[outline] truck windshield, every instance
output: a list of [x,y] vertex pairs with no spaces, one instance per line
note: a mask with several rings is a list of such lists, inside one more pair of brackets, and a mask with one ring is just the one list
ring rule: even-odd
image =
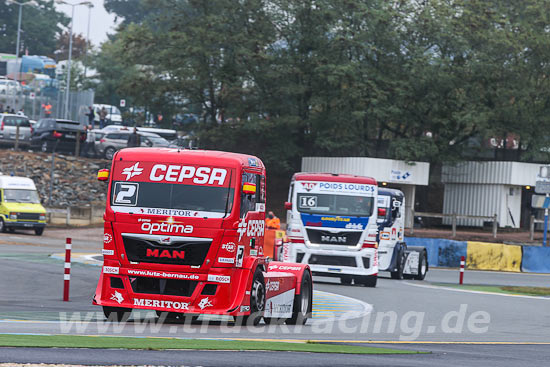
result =
[[112,187],[111,202],[113,207],[120,206],[127,206],[145,208],[171,209],[218,213],[229,213],[232,211],[234,188],[178,184],[174,184],[143,182],[131,183],[124,181],[114,181]]
[[297,194],[298,202],[297,208],[299,212],[311,214],[332,215],[368,217],[372,215],[373,209],[373,197],[342,195],[318,194]]
[[4,200],[7,202],[30,203],[40,203],[38,194],[36,190],[12,189],[4,189]]

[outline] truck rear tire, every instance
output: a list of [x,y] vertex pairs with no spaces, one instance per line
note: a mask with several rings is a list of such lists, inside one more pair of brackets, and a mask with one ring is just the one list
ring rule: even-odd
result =
[[117,322],[126,321],[129,319],[131,313],[131,309],[127,308],[113,307],[107,306],[103,306],[103,311],[106,318],[112,320],[114,316],[114,321],[119,321]]
[[250,294],[250,315],[243,316],[243,326],[248,325],[252,325],[257,326],[262,318],[265,307],[266,296],[265,281],[263,274],[260,268],[256,268],[253,278],[252,282],[252,286]]
[[377,281],[377,275],[370,275],[366,276],[359,276],[355,278],[355,282],[361,284],[362,284],[367,287],[376,287]]
[[293,309],[293,316],[285,321],[290,325],[302,325],[306,323],[307,319],[311,317],[312,311],[312,295],[313,289],[311,275],[309,271],[305,271],[302,277],[300,294],[294,296],[294,300]]
[[353,278],[352,276],[348,275],[342,275],[344,276],[340,276],[340,280],[342,284],[349,285],[351,285]]
[[425,277],[428,270],[427,254],[426,251],[422,251],[421,256],[420,254],[419,261],[418,274],[414,276],[414,279],[419,280],[424,280]]
[[35,228],[34,231],[36,235],[41,236],[43,234],[44,228]]

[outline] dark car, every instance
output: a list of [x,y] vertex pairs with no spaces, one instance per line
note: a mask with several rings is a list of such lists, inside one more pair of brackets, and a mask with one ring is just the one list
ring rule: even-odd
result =
[[74,152],[76,147],[77,135],[80,137],[80,143],[84,142],[86,138],[85,126],[76,121],[49,118],[45,118],[38,121],[35,125],[30,141],[31,148],[39,150],[43,152],[50,152],[55,148],[56,151]]

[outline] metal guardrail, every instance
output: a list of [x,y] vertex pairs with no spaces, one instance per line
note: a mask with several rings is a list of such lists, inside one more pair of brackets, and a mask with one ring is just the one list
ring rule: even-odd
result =
[[534,240],[534,236],[535,224],[539,223],[543,225],[544,221],[543,219],[536,219],[534,215],[531,215],[530,218],[530,240],[532,241]]
[[467,219],[488,220],[493,222],[492,226],[493,238],[497,238],[497,232],[498,226],[497,215],[495,214],[492,216],[481,216],[458,214],[455,213],[451,214],[436,213],[426,212],[416,212],[411,209],[413,221],[413,225],[410,233],[413,234],[414,232],[414,217],[421,216],[419,217],[442,218],[451,218],[452,230],[452,238],[456,237],[456,233],[457,219]]
[[[87,221],[92,225],[94,218],[102,217],[105,209],[104,207],[97,207],[91,206],[89,207],[80,207],[52,208],[46,208],[46,219],[47,223],[51,223],[52,221],[53,214],[64,214],[65,218],[65,224],[70,227],[71,223],[71,220],[83,220]],[[54,217],[59,218],[59,215]]]

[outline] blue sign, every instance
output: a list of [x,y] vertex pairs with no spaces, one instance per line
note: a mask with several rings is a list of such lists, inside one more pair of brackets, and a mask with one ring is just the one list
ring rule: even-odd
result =
[[301,219],[304,226],[309,227],[337,228],[347,229],[364,230],[367,226],[369,221],[369,217],[355,217],[343,216],[325,215],[311,214],[301,213]]

